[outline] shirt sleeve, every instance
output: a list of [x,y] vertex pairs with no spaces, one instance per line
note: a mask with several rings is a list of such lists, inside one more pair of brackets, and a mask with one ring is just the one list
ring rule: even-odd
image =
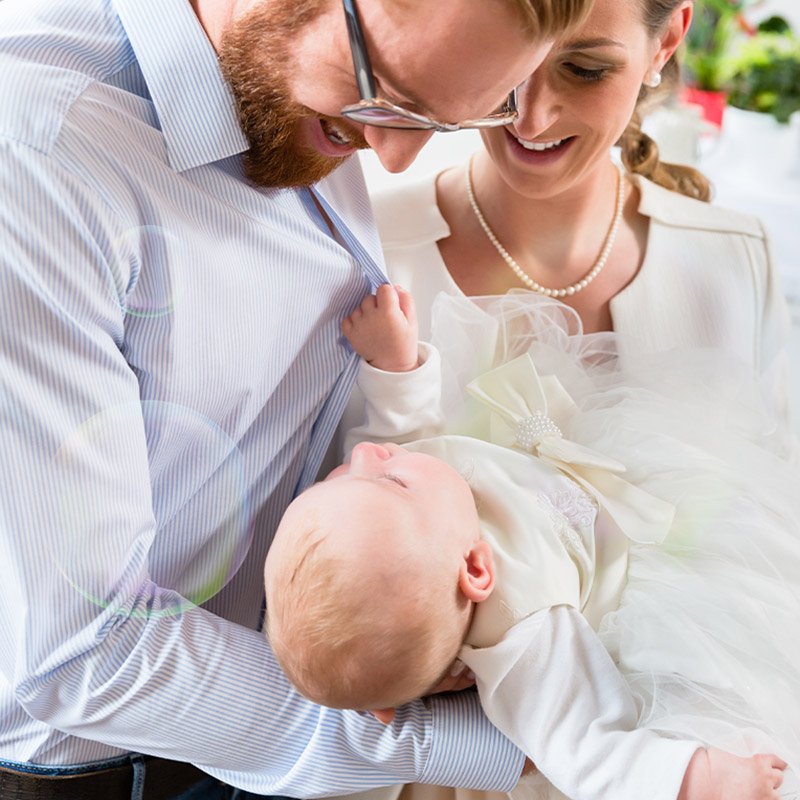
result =
[[74,175],[37,152],[0,141],[0,425],[0,530],[0,601],[3,631],[0,664],[3,681],[2,735],[4,758],[26,745],[14,731],[20,720],[34,720],[77,740],[76,752],[91,743],[195,763],[232,784],[265,794],[319,796],[402,782],[428,782],[500,789],[515,783],[523,757],[485,718],[474,696],[439,697],[406,706],[390,727],[355,712],[334,711],[314,705],[291,690],[262,634],[222,619],[157,583],[151,561],[157,529],[148,438],[173,435],[168,425],[154,432],[142,408],[137,371],[126,359],[124,302],[136,278],[126,263],[108,258],[120,229],[115,213]]
[[363,404],[359,410],[359,416],[350,420],[352,424],[344,433],[345,461],[354,446],[362,441],[405,443],[433,436],[441,432],[444,426],[444,418],[441,408],[441,362],[438,350],[429,344],[420,343],[419,354],[421,363],[417,368],[404,372],[390,372],[376,369],[362,359],[356,384],[363,395]]
[[487,716],[529,756],[543,776],[569,797],[590,800],[612,797],[616,800],[676,800],[689,761],[701,743],[664,738],[649,730],[637,728],[637,708],[627,684],[590,626],[573,607],[559,606],[538,612],[513,627],[497,645],[482,649],[463,648],[461,658],[476,674],[478,688]]

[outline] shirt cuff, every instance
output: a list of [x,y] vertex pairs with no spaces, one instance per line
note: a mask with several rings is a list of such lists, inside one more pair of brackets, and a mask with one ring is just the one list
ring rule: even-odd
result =
[[483,713],[477,692],[467,690],[446,694],[435,695],[427,699],[432,715],[433,736],[429,757],[418,779],[419,783],[443,786],[451,786],[477,790],[508,792],[518,783],[525,760],[525,755],[491,724]]

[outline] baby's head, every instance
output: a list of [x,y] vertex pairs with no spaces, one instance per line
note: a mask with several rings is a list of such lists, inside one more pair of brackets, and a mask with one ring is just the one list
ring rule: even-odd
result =
[[494,585],[490,549],[480,538],[478,517],[469,487],[457,472],[440,460],[393,445],[360,444],[353,451],[351,462],[333,471],[327,478],[302,494],[287,509],[270,550],[265,569],[267,600],[267,632],[275,654],[293,684],[308,698],[330,707],[387,710],[423,695],[436,686],[454,662],[469,625],[473,604],[486,598]]

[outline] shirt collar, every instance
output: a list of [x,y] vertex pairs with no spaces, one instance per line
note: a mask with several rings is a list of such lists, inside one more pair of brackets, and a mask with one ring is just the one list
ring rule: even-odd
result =
[[232,93],[220,70],[217,55],[188,0],[110,0],[116,9],[137,59],[159,118],[171,166],[179,172],[241,153],[248,149],[248,144],[238,122]]

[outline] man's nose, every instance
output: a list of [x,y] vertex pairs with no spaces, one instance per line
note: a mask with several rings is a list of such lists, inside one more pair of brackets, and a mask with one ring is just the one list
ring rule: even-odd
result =
[[533,73],[518,90],[518,98],[519,116],[513,127],[519,136],[532,140],[546,132],[559,117],[561,110],[560,98],[549,82],[549,77],[543,74]]
[[427,130],[403,130],[365,126],[364,131],[364,136],[371,148],[375,152],[384,168],[389,172],[394,173],[402,172],[409,167],[424,146],[431,138],[433,131]]

